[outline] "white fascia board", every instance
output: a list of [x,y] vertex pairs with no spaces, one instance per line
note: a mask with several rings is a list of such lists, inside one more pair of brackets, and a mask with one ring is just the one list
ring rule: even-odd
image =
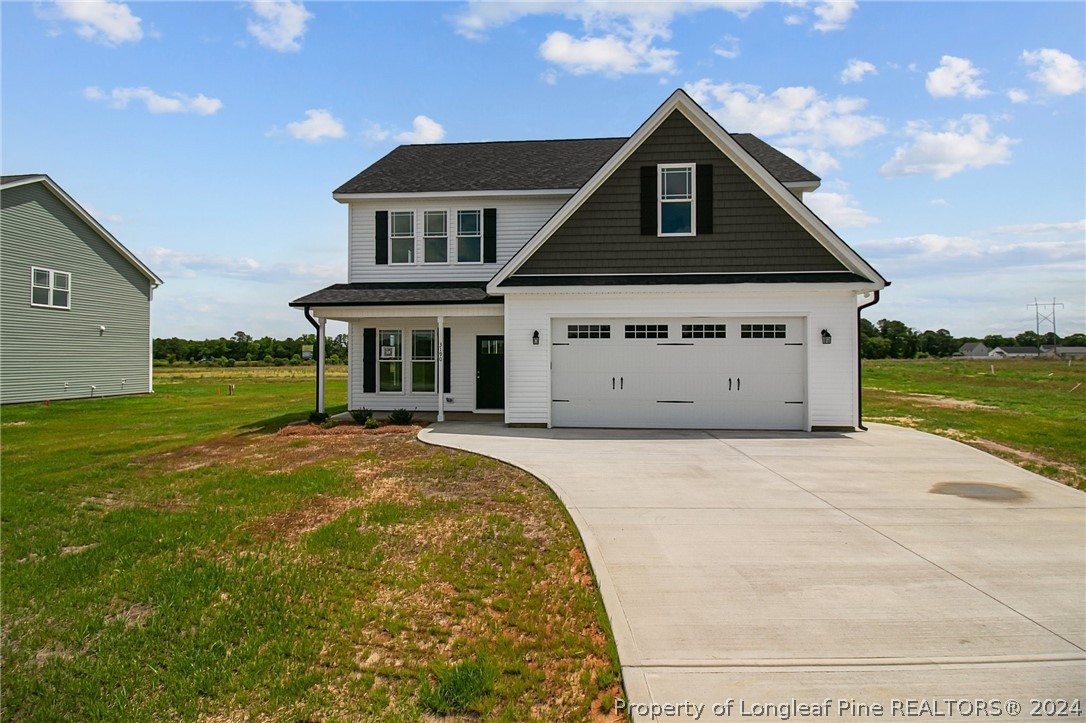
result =
[[552,217],[494,276],[487,288],[488,294],[498,294],[497,286],[516,271],[607,179],[662,123],[675,110],[679,110],[731,160],[735,163],[812,235],[824,243],[834,256],[853,272],[866,277],[877,279],[883,287],[886,281],[792,193],[735,141],[722,126],[713,119],[681,89],[677,89],[638,129],[623,145]]
[[72,211],[86,223],[151,282],[153,288],[165,283],[122,244],[91,215],[61,188],[46,175],[38,175],[3,184],[2,188],[6,189],[40,182]]
[[769,285],[756,283],[728,284],[700,284],[696,285],[676,284],[643,286],[639,285],[607,286],[522,286],[502,288],[499,293],[505,296],[532,296],[549,295],[553,296],[646,295],[675,295],[698,296],[738,294],[761,295],[792,295],[810,292],[828,292],[864,294],[883,289],[881,284],[870,282],[818,282],[814,283],[774,283]]
[[535,190],[505,190],[471,191],[422,192],[400,193],[355,193],[333,194],[333,199],[341,203],[347,203],[360,200],[398,200],[411,201],[419,199],[443,198],[510,197],[571,196],[578,189],[537,189]]
[[790,190],[794,189],[806,192],[810,192],[818,189],[821,185],[821,181],[805,181],[801,182],[783,182],[782,185]]
[[423,317],[504,317],[504,305],[499,303],[466,305],[459,306],[451,304],[437,305],[369,306],[313,306],[308,308],[313,317],[341,321],[357,321],[372,318],[400,318]]

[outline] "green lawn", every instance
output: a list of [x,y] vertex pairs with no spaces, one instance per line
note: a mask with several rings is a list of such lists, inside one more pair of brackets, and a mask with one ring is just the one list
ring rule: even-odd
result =
[[[411,433],[361,434],[358,427],[278,429],[312,410],[312,369],[283,367],[270,369],[156,369],[155,396],[7,406],[2,409],[2,632],[3,720],[421,720],[438,713],[462,713],[500,720],[582,720],[618,694],[618,664],[599,597],[571,520],[547,488],[523,472],[484,458],[421,445]],[[346,382],[342,370],[332,370],[327,399],[344,399]]]
[[984,360],[945,359],[941,360],[868,360],[863,363],[864,419],[910,426],[964,441],[1038,473],[1086,490],[1086,362],[1050,360]]

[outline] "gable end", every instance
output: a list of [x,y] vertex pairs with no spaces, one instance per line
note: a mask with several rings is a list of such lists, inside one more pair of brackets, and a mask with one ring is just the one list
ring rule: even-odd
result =
[[[769,273],[847,271],[845,266],[681,113],[677,108],[516,271],[514,276],[581,274]],[[662,238],[643,234],[647,224],[646,199],[652,203],[651,214],[655,226],[655,196],[644,199],[642,173],[660,163],[697,163],[699,182],[704,187],[711,178],[711,189],[698,188],[698,227],[696,236]],[[711,216],[706,216],[703,208],[711,197]]]

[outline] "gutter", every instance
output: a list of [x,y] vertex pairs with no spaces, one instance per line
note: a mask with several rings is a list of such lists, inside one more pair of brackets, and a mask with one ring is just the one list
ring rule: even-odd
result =
[[862,376],[862,349],[860,329],[861,315],[862,310],[878,303],[880,299],[880,291],[875,289],[873,301],[857,306],[857,396],[857,408],[858,412],[857,421],[857,426],[860,431],[869,431],[863,424]]
[[[306,305],[303,310],[305,318],[309,321],[314,328],[317,339],[316,340],[318,344],[320,343],[319,339],[321,331],[319,322],[318,322],[310,315],[310,306]],[[323,389],[319,379],[316,385],[316,404],[314,408],[316,410],[321,409],[321,400]],[[877,291],[876,293],[876,301],[877,299]]]

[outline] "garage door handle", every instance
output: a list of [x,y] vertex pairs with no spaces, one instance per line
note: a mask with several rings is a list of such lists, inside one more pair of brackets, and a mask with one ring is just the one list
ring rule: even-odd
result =
[[614,376],[612,379],[612,389],[615,390],[616,386],[616,379]]
[[732,389],[732,378],[729,378],[728,383],[729,381],[729,385],[728,388],[730,392]]
[[622,377],[619,378],[620,386],[620,390],[624,388],[624,378]]
[[740,389],[741,384],[741,380],[740,378],[736,378],[736,390],[739,391]]

